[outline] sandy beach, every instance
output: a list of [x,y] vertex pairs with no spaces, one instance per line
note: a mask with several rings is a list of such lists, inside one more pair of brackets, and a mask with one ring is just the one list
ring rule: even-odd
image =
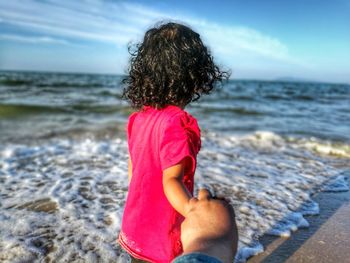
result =
[[[287,262],[291,263],[298,262],[318,263],[339,262],[350,262],[350,252],[349,248],[350,240],[350,223],[349,219],[350,211],[350,191],[345,192],[321,192],[314,195],[313,198],[320,206],[320,215],[306,217],[310,224],[310,228],[299,229],[289,238],[278,238],[266,235],[262,237],[260,241],[264,245],[265,251],[258,255],[251,258],[247,263],[268,262]],[[350,171],[347,174],[347,180],[349,180]]]

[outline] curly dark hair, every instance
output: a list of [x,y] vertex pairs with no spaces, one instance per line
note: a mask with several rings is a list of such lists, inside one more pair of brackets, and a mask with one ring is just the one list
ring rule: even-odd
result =
[[214,63],[213,58],[208,49],[202,42],[199,34],[184,25],[172,22],[166,23],[161,22],[146,32],[142,43],[138,43],[134,45],[129,45],[128,49],[131,56],[129,65],[128,74],[121,82],[126,85],[123,91],[122,98],[129,100],[133,108],[139,109],[146,105],[160,109],[170,104],[180,106],[184,106],[191,102],[199,99],[202,94],[209,94],[213,89],[216,82],[229,79],[230,72],[221,71],[218,66]]

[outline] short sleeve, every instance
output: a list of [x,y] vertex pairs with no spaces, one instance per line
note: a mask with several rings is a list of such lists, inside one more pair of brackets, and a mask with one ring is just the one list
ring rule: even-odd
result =
[[190,157],[191,161],[191,172],[194,172],[196,167],[196,158],[201,146],[200,135],[200,130],[197,123],[196,119],[184,111],[170,118],[167,122],[164,129],[163,135],[160,141],[160,159],[161,167],[162,171],[168,168],[177,164],[186,157]]
[[136,113],[138,112],[135,112],[131,114],[128,119],[126,126],[126,131],[127,139],[129,140],[131,136],[131,133],[133,125],[134,120],[136,116]]
[[126,125],[126,131],[127,139],[129,146],[130,149],[130,141],[132,129],[134,120],[136,116],[137,112],[135,112],[133,113],[129,116],[128,121]]

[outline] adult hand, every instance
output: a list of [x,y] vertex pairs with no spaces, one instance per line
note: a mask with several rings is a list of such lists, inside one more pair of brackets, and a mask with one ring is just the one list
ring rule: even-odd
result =
[[233,260],[237,250],[237,244],[238,238],[237,229],[234,212],[232,206],[228,204],[225,200],[217,199],[212,198],[208,190],[204,189],[201,189],[198,194],[198,198],[192,198],[190,201],[189,209],[185,219],[181,226],[181,239],[184,251],[184,254],[195,252],[200,252],[216,258],[224,262],[233,262]]

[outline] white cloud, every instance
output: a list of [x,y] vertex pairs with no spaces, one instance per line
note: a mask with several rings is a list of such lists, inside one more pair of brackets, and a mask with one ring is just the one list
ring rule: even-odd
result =
[[34,44],[43,43],[50,43],[66,45],[70,45],[71,43],[65,40],[46,36],[42,36],[38,37],[17,35],[13,34],[0,34],[0,39],[14,41],[30,43]]
[[[0,3],[0,21],[35,32],[39,34],[49,36],[53,39],[60,39],[67,42],[71,39],[90,41],[95,41],[117,45],[121,47],[126,51],[126,44],[130,41],[140,40],[145,30],[159,20],[172,20],[185,22],[200,34],[213,53],[226,62],[237,61],[251,63],[256,60],[291,64],[301,66],[307,66],[303,62],[291,55],[287,45],[278,39],[260,32],[254,29],[242,26],[231,26],[219,24],[203,19],[189,16],[175,15],[145,7],[144,5],[127,2],[90,0],[84,3],[76,1],[58,1],[50,0],[45,2],[30,0],[25,1],[14,0]],[[46,41],[30,39],[25,40],[17,36],[17,41],[37,41],[41,43]]]
[[86,40],[90,40],[118,44],[123,44],[127,42],[137,30],[137,28],[128,26],[127,24],[112,20],[103,16],[109,10],[101,10],[97,13],[93,15],[88,12],[80,11],[42,2],[27,1],[25,7],[15,0],[5,4],[0,4],[0,16],[6,23],[33,30],[39,33]]
[[[214,52],[221,56],[235,58],[236,56],[243,57],[255,57],[259,56],[267,59],[271,59],[298,65],[306,66],[306,64],[290,55],[287,45],[276,38],[262,33],[254,29],[242,26],[229,26],[220,24],[200,18],[180,15],[172,15],[168,13],[160,13],[150,9],[141,5],[131,4],[129,3],[125,5],[130,12],[133,12],[142,17],[147,17],[148,21],[155,23],[156,22],[163,19],[167,20],[168,19],[181,22],[184,22],[198,32],[203,37]],[[149,26],[153,24],[148,23]]]

